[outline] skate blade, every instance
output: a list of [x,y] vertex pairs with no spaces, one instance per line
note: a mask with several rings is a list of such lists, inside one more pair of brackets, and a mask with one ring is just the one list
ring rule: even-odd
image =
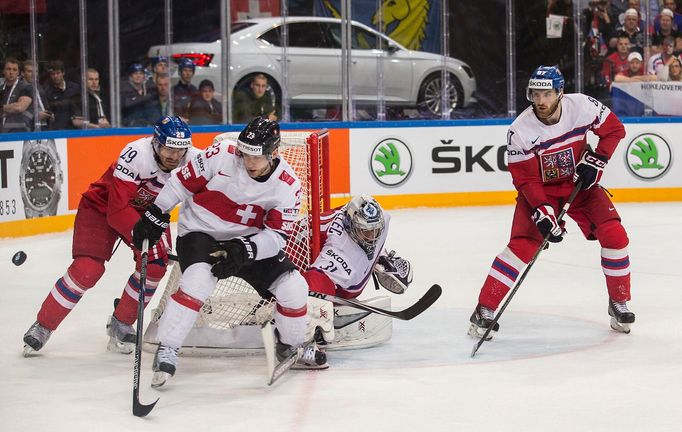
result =
[[296,363],[289,369],[294,370],[324,370],[329,368],[329,364],[327,363],[320,365],[312,365],[297,363]]
[[113,337],[110,337],[107,347],[107,351],[125,354],[131,354],[135,349],[135,343],[128,343],[119,341]]
[[628,323],[621,323],[616,320],[617,319],[613,317],[611,318],[610,327],[614,330],[625,334],[629,334],[631,330],[630,328],[630,324]]
[[36,350],[35,350],[27,344],[25,344],[23,348],[23,353],[22,351],[23,357],[31,357],[34,352],[35,354]]
[[[469,336],[479,339],[483,337],[483,336],[487,330],[488,329],[482,328],[472,323],[469,328],[468,333]],[[493,337],[496,332],[497,331],[491,331],[486,339],[486,341],[490,341]]]
[[163,386],[168,380],[172,375],[166,372],[160,371],[155,371],[152,377],[151,383],[151,387],[154,388],[158,388]]

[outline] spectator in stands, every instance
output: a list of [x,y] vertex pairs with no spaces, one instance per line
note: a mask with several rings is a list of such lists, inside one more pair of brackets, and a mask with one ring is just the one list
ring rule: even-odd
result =
[[[677,5],[676,0],[663,0],[663,8],[670,9],[673,13],[673,29],[677,30],[682,32],[682,14],[677,12]],[[660,23],[655,20],[654,25],[655,30],[658,31]]]
[[194,75],[196,66],[192,60],[188,58],[182,58],[178,64],[178,68],[180,80],[173,88],[173,104],[174,114],[181,117],[186,122],[188,118],[188,110],[190,102],[198,93],[198,89],[191,82]]
[[202,80],[199,86],[199,93],[191,102],[188,111],[191,124],[222,124],[222,109],[221,105],[214,97],[215,88],[211,80]]
[[[35,85],[36,83],[37,92],[32,93],[32,98],[35,98],[38,109],[37,114],[38,118],[39,130],[45,129],[48,127],[48,123],[53,117],[52,113],[48,111],[46,101],[45,92],[37,79]],[[28,60],[23,62],[22,67],[22,77],[25,83],[29,85],[33,88],[34,82],[34,65],[32,61]],[[35,108],[31,107],[31,111]]]
[[63,130],[76,128],[73,121],[77,113],[77,105],[80,104],[81,91],[80,86],[75,83],[65,79],[65,69],[62,61],[57,60],[49,63],[47,67],[49,73],[50,81],[49,85],[45,88],[45,95],[49,109],[53,114],[53,118],[48,127],[53,130]]
[[669,63],[670,59],[673,55],[675,43],[674,37],[670,36],[665,36],[660,46],[660,52],[657,54],[650,57],[648,62],[647,69],[647,73],[651,75],[657,75],[662,68]]
[[665,8],[661,12],[658,19],[659,25],[657,30],[653,33],[651,41],[652,41],[651,53],[652,55],[660,53],[660,46],[663,39],[667,36],[671,36],[676,39],[682,37],[682,33],[677,30],[673,29],[673,12],[669,9]]
[[20,69],[20,63],[16,58],[8,57],[5,61],[3,69],[4,82],[0,88],[0,131],[5,133],[12,132],[27,132],[32,130],[33,117],[32,108],[32,87],[24,81],[20,79],[19,73]]
[[82,106],[78,105],[79,111],[74,119],[74,125],[78,128],[88,129],[101,128],[110,128],[111,126],[107,116],[108,108],[102,97],[101,93],[99,73],[95,68],[88,68],[86,72],[86,86],[88,94],[88,120],[86,121],[82,114]]
[[586,88],[589,93],[599,98],[603,90],[603,83],[601,79],[601,71],[604,58],[608,55],[609,47],[609,41],[615,33],[612,18],[608,15],[609,0],[598,0],[594,2],[590,2],[590,7],[583,10],[584,35],[586,35],[584,48],[585,58],[585,70]]
[[646,29],[646,14],[642,11],[641,4],[641,0],[628,0],[626,9],[619,14],[615,23],[616,28],[624,26],[626,16],[625,12],[629,9],[635,9],[638,13],[638,25],[640,29]]
[[[639,26],[639,11],[631,7],[630,9],[626,10],[623,25],[616,28],[617,35],[622,31],[628,35],[630,42],[630,50],[639,52],[640,54],[644,54],[644,35]],[[609,43],[611,48],[615,48],[618,42],[616,37],[613,37]]]
[[156,87],[155,98],[150,101],[147,109],[146,120],[148,125],[153,125],[160,117],[168,115],[170,106],[170,94],[171,80],[169,74],[159,74],[156,79]]
[[156,91],[151,82],[145,79],[144,66],[139,63],[134,63],[129,66],[128,70],[129,76],[127,81],[122,84],[121,89],[121,99],[123,115],[123,125],[133,127],[147,126],[149,124],[147,120],[147,109],[150,103],[157,97]]
[[666,65],[661,69],[657,75],[660,81],[682,81],[682,58],[675,56],[671,56]]
[[630,82],[653,81],[658,79],[655,75],[648,75],[644,73],[644,71],[642,55],[637,52],[633,52],[628,55],[628,62],[629,66],[627,70],[622,71],[614,76],[614,82]]
[[234,107],[233,120],[236,123],[247,123],[257,116],[262,116],[272,121],[278,120],[278,111],[275,104],[274,95],[272,91],[270,91],[267,77],[260,73],[253,76],[248,89],[235,91],[233,107]]
[[156,56],[151,58],[151,71],[149,79],[151,80],[154,85],[156,85],[156,81],[159,75],[166,75],[169,73],[168,68],[168,61],[167,57],[163,56]]
[[617,51],[609,55],[604,61],[602,68],[602,78],[605,85],[609,87],[613,81],[616,74],[626,70],[629,68],[628,56],[630,53],[630,42],[628,34],[621,32],[618,35]]

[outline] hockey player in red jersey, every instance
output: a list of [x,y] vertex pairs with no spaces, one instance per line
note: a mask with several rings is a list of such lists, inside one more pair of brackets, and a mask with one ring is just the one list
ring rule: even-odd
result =
[[178,361],[178,352],[205,301],[214,290],[218,279],[236,276],[245,280],[264,298],[275,298],[276,306],[274,315],[277,337],[277,355],[281,360],[305,344],[299,363],[310,368],[327,368],[326,357],[304,338],[307,325],[307,284],[283,250],[300,210],[301,202],[301,185],[293,169],[278,153],[280,131],[278,123],[258,116],[243,129],[236,142],[225,140],[215,143],[183,167],[169,180],[152,205],[135,226],[134,241],[139,246],[146,237],[153,244],[162,234],[154,219],[167,217],[167,213],[179,203],[183,202],[179,215],[177,249],[182,275],[178,291],[171,295],[159,323],[158,338],[160,342],[153,364],[152,387],[159,387],[174,375]]
[[[136,270],[130,277],[107,325],[107,332],[110,337],[108,349],[117,352],[130,353],[134,350],[136,337],[132,324],[136,322],[140,273],[140,252],[132,246],[132,228],[146,208],[154,199],[170,176],[171,171],[199,152],[192,147],[191,132],[187,124],[178,117],[164,116],[156,122],[152,136],[139,139],[128,144],[105,172],[82,196],[75,219],[72,249],[73,261],[63,276],[59,278],[41,306],[36,321],[24,335],[24,355],[40,350],[53,332],[76,305],[84,294],[98,282],[105,270],[105,262],[111,258],[116,241],[120,239],[134,251]],[[144,304],[148,303],[165,272],[168,259],[167,250],[171,248],[170,229],[163,231],[163,241],[150,249]]]
[[346,298],[354,298],[360,295],[369,281],[370,275],[374,274],[381,285],[393,293],[402,294],[412,281],[413,273],[409,261],[396,256],[394,250],[387,253],[383,251],[389,228],[390,216],[386,214],[376,200],[370,196],[362,195],[354,198],[344,206],[337,208],[325,213],[321,216],[321,251],[309,269],[303,274],[308,283],[310,291]]
[[[532,73],[527,90],[527,98],[533,104],[517,117],[508,130],[507,154],[513,183],[518,192],[509,244],[494,260],[480,293],[477,306],[470,319],[469,335],[481,338],[493,321],[495,311],[546,236],[550,242],[560,242],[565,232],[562,224],[558,224],[556,216],[577,183],[582,187],[566,214],[578,224],[587,240],[597,240],[601,247],[601,266],[605,277],[608,296],[608,312],[611,317],[611,328],[629,334],[631,324],[635,321],[635,315],[628,310],[626,303],[631,299],[628,245],[629,241],[619,215],[607,194],[598,184],[603,171],[625,133],[623,124],[607,107],[591,97],[581,94],[564,94],[564,78],[557,67],[540,66]],[[589,130],[600,139],[594,151],[587,146],[586,135]],[[490,337],[500,328],[496,322]]]

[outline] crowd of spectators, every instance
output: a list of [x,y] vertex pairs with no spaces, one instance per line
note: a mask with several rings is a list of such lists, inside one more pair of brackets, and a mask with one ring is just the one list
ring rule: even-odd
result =
[[[679,63],[682,52],[682,14],[677,13],[677,4],[675,0],[664,0],[661,4],[661,9],[653,21],[653,25],[647,28],[647,19],[639,0],[598,0],[589,2],[589,7],[583,11],[586,40],[585,48],[586,60],[586,91],[603,101],[608,102],[612,83],[617,82],[642,81],[666,81],[671,79],[669,71],[671,63]],[[650,42],[646,44],[647,36]]]

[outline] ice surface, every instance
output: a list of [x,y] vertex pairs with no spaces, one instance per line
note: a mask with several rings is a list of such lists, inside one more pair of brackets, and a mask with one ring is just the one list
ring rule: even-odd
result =
[[[21,357],[23,332],[30,326],[43,299],[70,263],[71,232],[0,241],[0,271],[3,281],[0,316],[0,431],[261,431],[573,431],[682,431],[682,334],[678,311],[682,308],[682,203],[622,204],[618,207],[629,234],[634,299],[628,304],[638,317],[629,336],[610,331],[606,292],[597,243],[584,240],[573,222],[565,241],[543,252],[500,321],[501,330],[493,341],[485,342],[474,359],[469,357],[474,340],[466,336],[468,320],[493,257],[506,245],[512,213],[512,206],[394,211],[388,245],[413,261],[415,281],[405,295],[391,298],[396,309],[412,304],[432,283],[441,283],[445,293],[429,311],[409,322],[395,322],[393,339],[387,344],[371,349],[330,353],[331,369],[319,372],[293,371],[271,387],[265,385],[265,358],[181,358],[176,376],[161,390],[150,389],[152,355],[143,352],[141,399],[144,404],[161,399],[150,415],[142,420],[131,415],[133,357],[107,352],[105,326],[114,298],[119,296],[132,268],[132,255],[124,246],[119,249],[99,284],[88,293],[55,333],[42,351],[32,358]],[[15,267],[10,258],[20,249],[29,255],[23,266]],[[370,286],[364,295],[378,295]]]

